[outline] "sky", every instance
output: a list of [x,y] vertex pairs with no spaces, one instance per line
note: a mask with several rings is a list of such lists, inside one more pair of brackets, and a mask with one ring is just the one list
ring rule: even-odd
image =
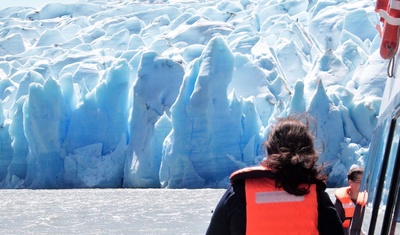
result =
[[379,55],[380,36],[376,26],[380,24],[373,0],[305,1],[250,0],[224,1],[130,1],[94,0],[71,3],[53,3],[32,7],[21,6],[0,8],[0,183],[1,188],[221,188],[229,185],[229,175],[237,169],[258,164],[264,157],[262,143],[277,118],[305,112],[313,117],[311,129],[316,138],[316,146],[321,155],[318,164],[323,164],[329,176],[328,187],[345,186],[347,172],[352,164],[365,165],[372,134],[377,122],[385,81],[388,62]]

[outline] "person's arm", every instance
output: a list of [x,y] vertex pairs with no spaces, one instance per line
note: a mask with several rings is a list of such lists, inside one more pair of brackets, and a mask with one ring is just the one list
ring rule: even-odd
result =
[[319,234],[322,235],[343,235],[344,233],[341,220],[329,196],[326,192],[319,192],[317,198],[318,196],[318,226]]
[[335,202],[335,207],[340,218],[342,222],[345,220],[345,214],[343,206],[340,200],[336,199]]
[[235,186],[227,189],[227,190],[220,200],[215,209],[209,226],[207,230],[206,235],[244,235],[246,230],[246,208],[244,188],[244,184],[236,184]]
[[231,196],[231,188],[229,188],[224,194],[221,198],[214,211],[212,216],[211,221],[207,230],[206,235],[229,234],[230,234],[229,223],[229,219],[227,215],[226,208],[227,199]]

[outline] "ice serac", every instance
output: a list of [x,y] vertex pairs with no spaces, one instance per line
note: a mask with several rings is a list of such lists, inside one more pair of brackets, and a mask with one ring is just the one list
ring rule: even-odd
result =
[[[12,140],[13,153],[13,157],[10,165],[9,172],[9,177],[15,176],[19,179],[25,179],[27,170],[27,159],[29,148],[27,140],[24,134],[23,117],[23,105],[26,99],[20,99],[14,103],[15,112],[13,114],[13,121],[10,126],[10,136]],[[10,178],[4,182],[10,182],[11,180]],[[12,185],[9,186],[13,187]]]
[[304,98],[304,83],[301,81],[299,80],[295,83],[293,95],[291,98],[290,104],[289,107],[289,114],[294,113],[301,113],[305,112],[306,108],[306,102]]
[[[282,72],[285,76],[285,77],[289,84],[294,84],[297,80],[302,78],[306,75],[309,70],[309,67],[311,67],[306,54],[304,54],[295,41],[293,40],[283,42],[279,44],[276,49],[278,50],[277,56],[280,65],[284,68]],[[287,31],[288,37],[294,37]]]
[[22,53],[26,48],[22,37],[21,34],[15,34],[8,37],[1,39],[0,40],[0,56],[11,55],[16,55],[14,54]]
[[29,87],[29,92],[28,97],[23,107],[23,115],[24,130],[29,147],[29,153],[27,159],[28,166],[25,186],[35,188],[58,188],[63,187],[64,175],[63,159],[60,157],[61,145],[65,137],[69,120],[69,111],[62,94],[62,91],[57,81],[50,77],[43,86],[33,82]]
[[66,185],[74,187],[122,187],[123,168],[125,157],[125,150],[128,139],[129,98],[130,82],[130,71],[128,63],[125,59],[120,59],[115,61],[105,74],[105,79],[93,90],[87,94],[82,103],[79,103],[76,109],[72,110],[71,118],[68,128],[68,133],[63,144],[63,148],[65,152],[65,159]]
[[164,143],[165,150],[160,173],[160,179],[162,187],[181,188],[192,188],[208,186],[215,186],[232,172],[242,166],[242,153],[240,140],[243,136],[242,117],[242,111],[238,112],[236,108],[232,109],[227,93],[227,88],[231,80],[234,66],[234,58],[223,37],[215,37],[207,45],[199,59],[192,63],[183,83],[180,93],[174,105],[171,109],[173,131],[166,139]]
[[323,151],[321,155],[320,161],[324,162],[328,164],[333,164],[337,159],[337,153],[340,152],[340,143],[344,140],[344,136],[343,123],[339,108],[333,105],[332,100],[327,96],[322,80],[318,80],[316,92],[314,93],[313,97],[310,102],[307,112],[311,114],[316,120],[316,125],[315,134],[318,140],[316,143],[318,150]]
[[[139,67],[137,80],[133,90],[133,107],[131,113],[132,117],[130,125],[131,138],[129,142],[127,153],[127,158],[124,170],[124,187],[160,187],[159,177],[158,173],[161,165],[161,152],[154,151],[161,148],[162,143],[156,134],[165,135],[161,130],[156,131],[155,126],[161,116],[170,114],[170,108],[175,101],[182,83],[184,72],[182,65],[169,58],[163,57],[154,52],[147,52],[143,54]],[[156,141],[160,146],[156,147],[153,145]]]
[[10,125],[6,123],[5,122],[6,118],[5,117],[2,103],[0,98],[0,149],[1,147],[3,153],[6,153],[0,159],[0,182],[4,180],[6,178],[7,174],[7,169],[9,165],[12,160],[13,153],[13,149],[11,146],[11,141],[12,141],[8,133],[8,132]]

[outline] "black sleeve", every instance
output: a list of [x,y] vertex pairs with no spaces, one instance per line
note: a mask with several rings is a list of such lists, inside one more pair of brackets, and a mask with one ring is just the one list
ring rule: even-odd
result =
[[317,194],[318,202],[318,226],[319,234],[322,235],[343,235],[344,233],[342,225],[342,223],[336,210],[335,207],[330,199],[329,195],[325,192],[320,192]]
[[340,200],[336,199],[335,202],[335,207],[339,216],[339,217],[343,223],[344,219],[345,221],[345,215],[343,206]]
[[216,207],[212,216],[210,224],[207,230],[206,235],[244,235],[246,230],[246,204],[244,188],[244,183],[240,183],[234,185],[227,189],[227,190],[220,200]]

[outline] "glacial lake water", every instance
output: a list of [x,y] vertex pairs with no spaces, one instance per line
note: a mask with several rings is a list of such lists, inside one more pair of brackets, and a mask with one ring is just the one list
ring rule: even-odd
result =
[[[28,190],[24,189],[12,190],[2,189],[0,193],[0,234],[112,234],[169,235],[185,234],[189,235],[204,234],[208,226],[214,209],[226,189],[80,189],[58,190]],[[333,189],[326,190],[332,197]]]

